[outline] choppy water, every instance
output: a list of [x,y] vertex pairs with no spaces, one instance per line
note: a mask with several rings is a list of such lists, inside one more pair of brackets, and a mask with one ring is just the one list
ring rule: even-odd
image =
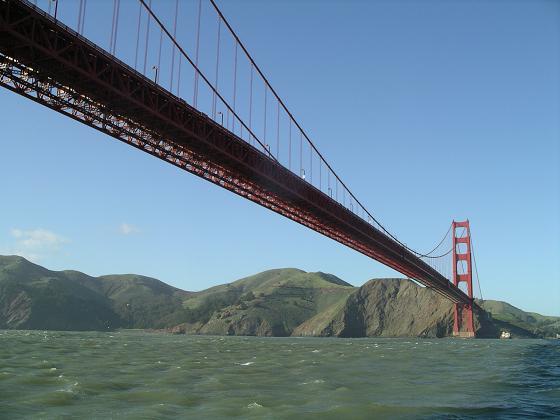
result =
[[243,418],[422,418],[517,417],[521,416],[560,417],[560,341],[528,340],[464,340],[268,338],[173,336],[131,331],[103,333],[0,331],[0,417],[8,419],[24,417],[55,418],[73,417],[88,418],[217,418],[237,416]]

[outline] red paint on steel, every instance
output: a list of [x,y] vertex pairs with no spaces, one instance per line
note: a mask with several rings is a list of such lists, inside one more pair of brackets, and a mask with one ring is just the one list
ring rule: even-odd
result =
[[[453,283],[457,288],[462,283],[466,283],[468,297],[472,302],[463,302],[454,304],[454,328],[453,332],[455,336],[473,337],[475,333],[473,315],[473,302],[472,271],[471,248],[470,231],[469,220],[461,222],[452,222],[452,247]],[[458,266],[462,266],[460,272]],[[459,245],[462,249],[458,250]],[[464,243],[464,247],[460,246]],[[458,231],[462,228],[461,232]]]
[[293,220],[366,255],[418,281],[455,302],[472,304],[472,299],[402,244],[357,216],[327,195],[281,165],[275,158],[252,146],[199,111],[64,25],[22,0],[1,0],[0,5],[0,85],[157,157]]

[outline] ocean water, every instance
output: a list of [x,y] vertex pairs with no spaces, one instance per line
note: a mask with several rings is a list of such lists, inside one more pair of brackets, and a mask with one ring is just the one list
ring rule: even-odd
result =
[[560,417],[560,340],[368,339],[217,337],[168,335],[131,331],[99,333],[86,332],[0,331],[0,418],[120,418],[140,419],[169,418],[315,418],[319,419],[404,418],[475,418]]

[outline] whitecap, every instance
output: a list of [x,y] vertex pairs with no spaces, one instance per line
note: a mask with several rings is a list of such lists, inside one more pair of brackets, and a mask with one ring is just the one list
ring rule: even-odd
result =
[[256,362],[247,362],[245,363],[236,363],[237,365],[244,366],[248,366],[253,364]]
[[251,408],[249,409],[256,408],[262,408],[263,406],[256,402],[251,402],[253,403],[248,404],[247,408]]
[[78,382],[74,382],[76,383],[71,384],[66,387],[62,389],[57,390],[58,392],[62,392],[71,393],[73,394],[77,392],[75,388],[80,384]]
[[325,382],[324,380],[320,379],[315,379],[315,380],[307,382],[300,383],[302,384],[300,385],[316,384],[320,384]]

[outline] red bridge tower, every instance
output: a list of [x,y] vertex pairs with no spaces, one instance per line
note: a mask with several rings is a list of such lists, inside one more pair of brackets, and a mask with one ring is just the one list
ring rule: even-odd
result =
[[453,284],[458,287],[460,283],[466,283],[466,293],[471,300],[471,304],[456,303],[454,306],[454,328],[453,335],[461,337],[475,337],[472,300],[473,298],[472,275],[471,246],[469,220],[461,222],[453,222],[452,236],[453,240]]

